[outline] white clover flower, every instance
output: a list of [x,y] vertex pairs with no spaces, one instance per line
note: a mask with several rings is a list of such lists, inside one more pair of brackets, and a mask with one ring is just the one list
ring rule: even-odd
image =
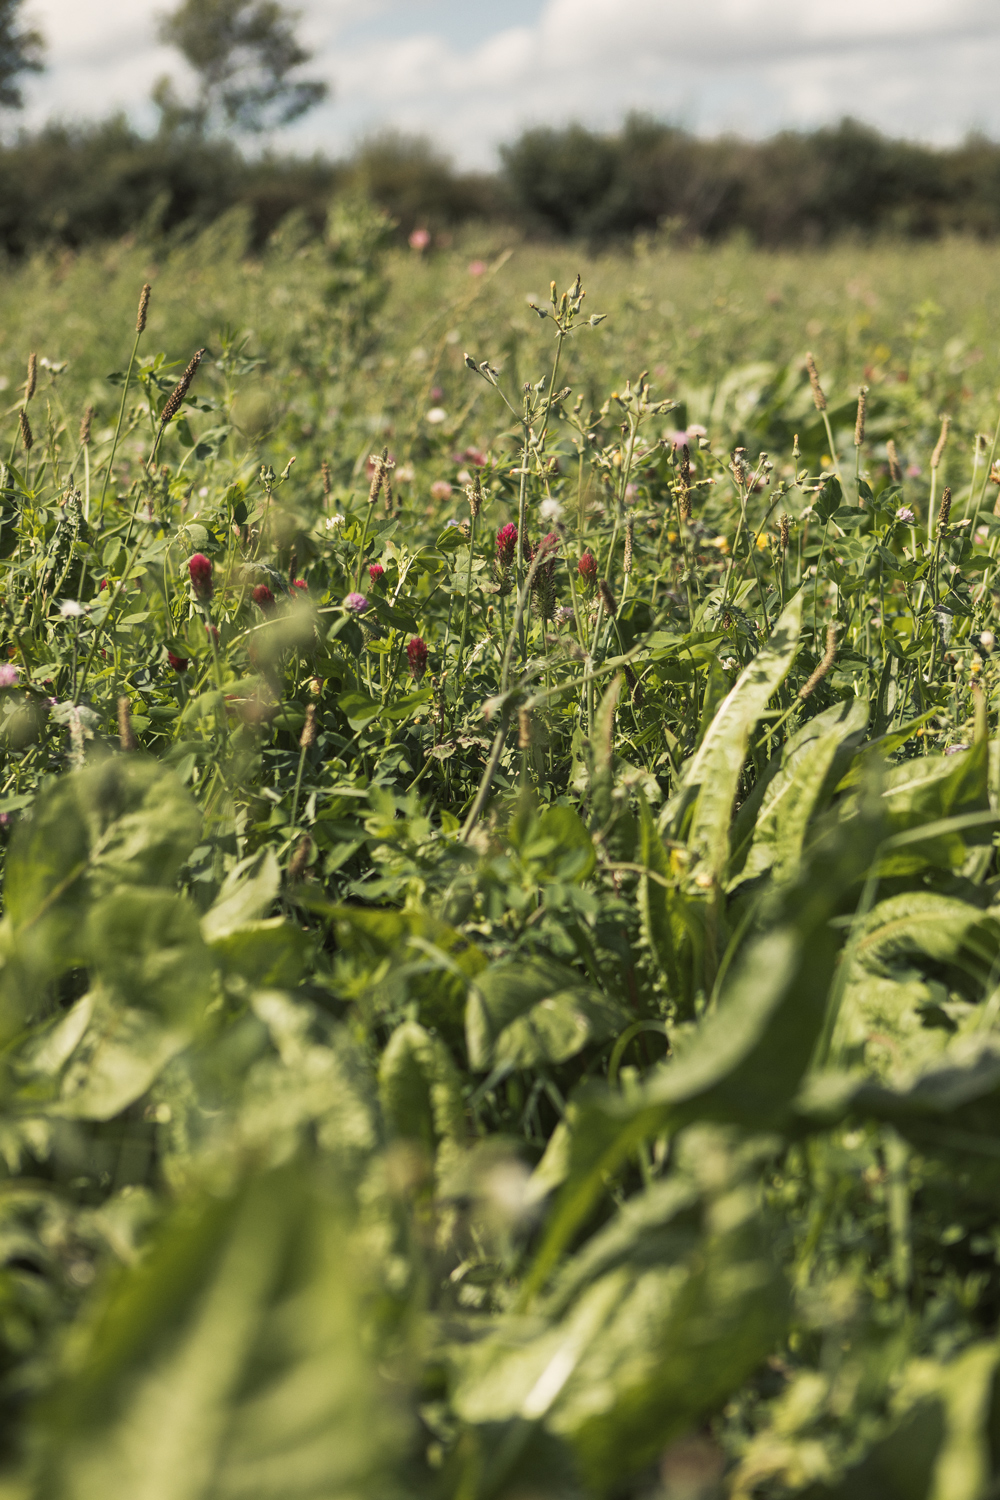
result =
[[60,606],[60,614],[65,618],[74,618],[82,616],[84,612],[83,608],[78,601],[70,600],[64,600]]
[[427,422],[432,425],[438,425],[444,422],[447,418],[447,413],[445,409],[441,407],[433,407],[427,412],[426,417]]
[[331,530],[336,528],[344,524],[345,518],[343,514],[337,513],[326,520],[326,529]]
[[896,513],[896,519],[907,524],[914,524],[916,519],[912,510],[907,507],[899,507]]
[[559,501],[553,498],[547,498],[540,503],[539,513],[542,520],[551,523],[557,523],[561,520],[563,513],[563,506]]

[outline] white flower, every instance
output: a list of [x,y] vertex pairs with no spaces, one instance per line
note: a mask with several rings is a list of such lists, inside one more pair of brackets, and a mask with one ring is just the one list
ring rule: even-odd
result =
[[427,412],[426,417],[427,422],[432,425],[438,425],[444,422],[447,418],[447,413],[445,409],[441,407],[433,407]]
[[202,486],[198,492],[200,498],[207,498],[209,491],[207,486]]
[[547,498],[540,503],[539,513],[542,520],[552,523],[559,523],[563,513],[563,506],[559,501],[553,498]]
[[78,601],[71,600],[64,600],[60,606],[60,614],[64,617],[69,618],[73,618],[82,616],[84,612],[83,608]]
[[331,530],[344,524],[345,518],[343,514],[337,513],[326,520],[326,529]]

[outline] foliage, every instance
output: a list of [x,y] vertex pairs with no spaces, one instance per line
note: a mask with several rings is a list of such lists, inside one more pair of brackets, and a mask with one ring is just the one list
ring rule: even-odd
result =
[[161,78],[154,89],[154,100],[160,109],[162,127],[168,131],[184,127],[201,133],[216,121],[225,128],[254,132],[290,123],[321,102],[329,90],[324,82],[291,77],[312,55],[295,39],[292,13],[276,0],[183,0],[160,20],[160,40],[176,47],[199,79],[199,94],[193,105],[185,106],[178,98],[168,77]]
[[43,38],[37,30],[24,27],[20,22],[21,0],[3,0],[0,10],[0,107],[9,109],[22,107],[23,99],[18,80],[24,73],[41,71],[43,67],[42,57],[44,48]]
[[[244,132],[263,125],[276,111],[312,107],[322,85],[291,80],[281,71],[297,46],[276,19],[276,54],[268,63],[269,9],[228,0],[222,5],[189,4],[167,19],[203,81],[196,99],[179,96],[169,78],[156,85],[162,128],[147,138],[118,116],[92,124],[49,124],[0,146],[0,246],[17,257],[40,247],[72,247],[135,234],[158,256],[238,205],[250,216],[252,247],[258,252],[285,217],[299,237],[319,238],[333,196],[363,193],[396,221],[400,241],[423,229],[436,249],[448,247],[458,226],[490,226],[506,240],[585,238],[597,247],[626,242],[643,254],[648,244],[691,245],[736,241],[770,247],[828,244],[846,236],[856,240],[933,240],[956,234],[991,240],[998,234],[1000,147],[979,135],[947,150],[888,139],[852,120],[808,134],[787,132],[757,143],[731,138],[704,140],[644,117],[630,117],[616,134],[599,135],[579,127],[529,130],[503,148],[499,172],[463,172],[422,137],[383,132],[363,140],[346,159],[247,153],[213,126],[225,118]],[[244,49],[233,35],[248,17],[266,36]]]
[[[337,1495],[823,1497],[872,1494],[986,1500],[999,1479],[997,1180],[1000,754],[996,720],[996,402],[974,390],[963,348],[934,345],[935,313],[923,302],[881,354],[876,321],[837,324],[840,363],[814,376],[775,322],[739,323],[753,262],[671,260],[669,275],[707,278],[683,315],[727,318],[671,351],[624,262],[608,263],[595,312],[580,278],[511,316],[508,256],[469,278],[391,251],[387,219],[362,200],[331,213],[319,242],[290,229],[248,270],[243,218],[164,258],[133,327],[121,288],[147,260],[80,261],[64,272],[86,333],[71,361],[32,356],[5,418],[0,550],[3,914],[0,924],[0,1439],[10,1494],[164,1497]],[[32,263],[16,283],[67,336],[51,269]],[[107,307],[119,308],[116,371],[103,365]],[[735,348],[754,331],[774,342],[741,367]],[[239,333],[223,321],[234,304],[259,327]]]

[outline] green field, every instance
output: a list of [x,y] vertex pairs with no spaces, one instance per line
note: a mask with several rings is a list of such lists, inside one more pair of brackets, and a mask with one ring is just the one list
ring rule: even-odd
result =
[[380,216],[361,204],[337,209],[324,242],[287,227],[257,259],[236,213],[195,241],[129,243],[11,266],[0,290],[0,614],[0,808],[5,907],[0,929],[0,1494],[44,1500],[293,1500],[360,1495],[482,1500],[599,1496],[657,1500],[987,1500],[1000,1486],[1000,757],[997,600],[1000,251],[974,243],[851,245],[792,255],[643,243],[613,256],[471,234],[428,259],[396,248]]

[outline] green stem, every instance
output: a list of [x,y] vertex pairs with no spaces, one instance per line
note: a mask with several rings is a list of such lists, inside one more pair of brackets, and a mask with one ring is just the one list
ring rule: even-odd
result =
[[106,494],[119,441],[131,378],[141,337],[141,331],[137,331],[124,382],[116,427],[111,450],[106,466],[99,504],[98,515],[98,526],[101,524]]

